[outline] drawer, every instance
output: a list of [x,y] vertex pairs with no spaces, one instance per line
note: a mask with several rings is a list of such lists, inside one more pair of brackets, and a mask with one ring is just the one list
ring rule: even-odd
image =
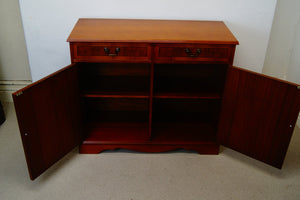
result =
[[155,62],[197,62],[201,61],[205,62],[228,63],[232,63],[235,47],[234,45],[206,45],[184,44],[177,44],[172,45],[168,44],[162,44],[155,47]]
[[81,43],[71,43],[70,46],[72,54],[72,61],[75,62],[118,62],[122,61],[127,62],[150,62],[151,58],[151,46],[146,44],[126,43],[91,43],[83,42]]

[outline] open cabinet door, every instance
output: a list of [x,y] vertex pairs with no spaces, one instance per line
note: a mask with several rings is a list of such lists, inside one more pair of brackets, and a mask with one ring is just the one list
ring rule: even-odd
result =
[[295,84],[290,83],[278,79],[265,76],[261,74],[235,67],[229,67],[228,69],[218,130],[217,137],[219,143],[251,157],[264,162],[277,168],[281,168],[286,154],[293,131],[298,115],[300,107],[300,91]]
[[30,85],[14,93],[13,96],[18,121],[28,168],[30,176],[32,180],[40,175],[62,157],[80,143],[80,114],[79,99],[78,76],[78,66],[74,64],[62,69],[50,75],[45,78]]

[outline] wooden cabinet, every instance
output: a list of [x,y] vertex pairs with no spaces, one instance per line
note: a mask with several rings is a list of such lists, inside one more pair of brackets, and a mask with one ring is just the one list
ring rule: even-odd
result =
[[202,154],[219,154],[219,144],[221,144],[276,167],[281,168],[300,108],[300,91],[298,85],[232,66],[235,49],[238,42],[223,22],[207,21],[129,20],[96,19],[80,19],[77,23],[69,37],[72,65],[66,67],[18,91],[13,94],[24,149],[31,179],[34,179],[76,146],[80,144],[80,153],[98,153],[107,149],[122,148],[145,152],[161,152],[181,148],[197,151]]

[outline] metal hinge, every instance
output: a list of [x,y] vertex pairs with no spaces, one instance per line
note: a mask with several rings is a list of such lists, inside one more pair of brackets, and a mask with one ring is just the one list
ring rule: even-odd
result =
[[17,93],[16,92],[16,96],[19,96],[23,94],[23,92],[21,91]]

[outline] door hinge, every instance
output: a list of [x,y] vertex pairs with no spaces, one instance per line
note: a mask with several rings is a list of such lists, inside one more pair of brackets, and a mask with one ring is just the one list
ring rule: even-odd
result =
[[300,86],[296,86],[298,87],[296,88],[300,90]]
[[19,96],[23,94],[23,92],[21,91],[17,93],[16,92],[16,96]]

